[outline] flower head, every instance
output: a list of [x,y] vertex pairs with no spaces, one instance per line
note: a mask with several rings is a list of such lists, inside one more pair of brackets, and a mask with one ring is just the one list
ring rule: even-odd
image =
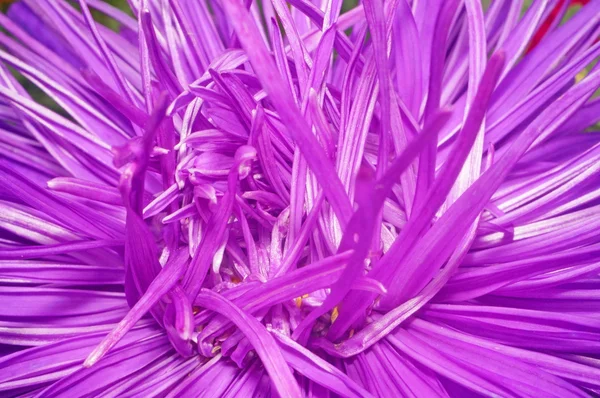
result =
[[[129,0],[131,15],[102,1],[20,0],[0,17],[0,226],[0,396],[87,397],[410,396],[578,397],[600,394],[600,278],[599,195],[600,139],[593,126],[600,120],[600,103],[593,95],[600,85],[599,55],[600,1],[581,1],[574,16],[571,2],[538,0],[523,10],[523,1],[494,1],[484,10],[480,0],[367,0],[342,14],[342,1]],[[113,30],[94,19],[101,13],[112,22]],[[32,86],[46,93],[32,98]]]

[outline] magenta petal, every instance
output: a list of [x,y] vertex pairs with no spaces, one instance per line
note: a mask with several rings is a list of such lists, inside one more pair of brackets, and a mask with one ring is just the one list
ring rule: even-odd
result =
[[257,352],[270,376],[275,387],[282,396],[299,397],[301,396],[298,386],[291,373],[286,362],[278,348],[275,341],[257,320],[247,315],[241,310],[223,297],[209,291],[201,291],[197,298],[198,304],[205,306],[211,307],[228,317],[238,326],[250,341]]

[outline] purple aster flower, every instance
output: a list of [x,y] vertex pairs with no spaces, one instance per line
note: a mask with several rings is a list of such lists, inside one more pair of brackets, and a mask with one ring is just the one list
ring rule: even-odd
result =
[[[485,10],[479,0],[366,0],[342,14],[342,1],[130,0],[131,15],[100,1],[20,0],[0,20],[0,397],[15,397],[561,397],[599,396],[600,386],[600,137],[594,127],[600,120],[600,69],[594,62],[600,55],[600,0],[589,1],[567,20],[574,10],[565,0],[494,1]],[[120,26],[116,32],[93,19],[102,13]],[[32,98],[31,86],[44,91],[46,106]]]

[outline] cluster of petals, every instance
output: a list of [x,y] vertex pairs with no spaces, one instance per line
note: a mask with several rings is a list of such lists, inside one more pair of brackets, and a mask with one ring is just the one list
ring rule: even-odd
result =
[[587,397],[600,395],[600,233],[600,100],[595,94],[600,85],[600,0],[495,0],[483,6],[481,0],[364,0],[349,10],[342,0],[129,0],[126,12],[102,0],[19,0],[0,18],[0,397],[479,397]]

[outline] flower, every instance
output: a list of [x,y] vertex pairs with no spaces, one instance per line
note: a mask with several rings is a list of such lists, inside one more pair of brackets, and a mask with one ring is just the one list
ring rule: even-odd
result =
[[[484,11],[479,0],[368,0],[341,14],[342,2],[211,0],[207,1],[129,0],[133,16],[99,0],[79,0],[78,8],[63,0],[20,0],[0,17],[0,115],[0,396],[81,397],[417,396],[577,397],[600,394],[600,204],[599,200],[600,139],[594,126],[600,119],[600,101],[593,95],[600,85],[598,29],[600,22],[600,1],[589,1],[565,23],[559,23],[570,9],[567,1],[536,1],[522,13],[522,1],[495,1]],[[99,12],[120,26],[116,32],[93,19]],[[46,94],[32,97],[32,86]]]

